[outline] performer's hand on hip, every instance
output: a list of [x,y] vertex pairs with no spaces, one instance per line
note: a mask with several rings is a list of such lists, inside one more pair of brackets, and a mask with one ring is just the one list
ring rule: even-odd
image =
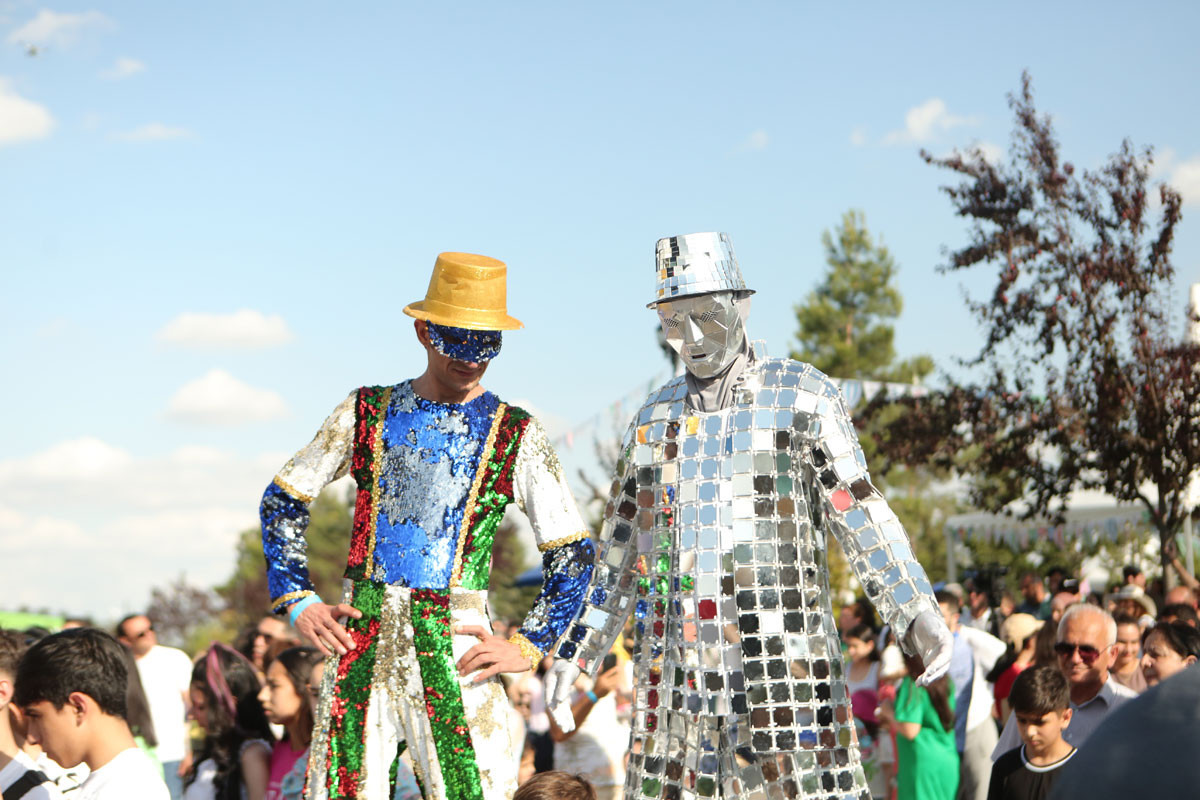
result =
[[335,606],[317,602],[306,607],[299,615],[295,624],[296,629],[326,657],[334,652],[343,655],[355,649],[353,640],[338,619],[343,617],[362,618],[362,612],[344,603]]
[[927,610],[920,613],[913,621],[906,635],[906,650],[919,656],[925,668],[917,680],[918,685],[927,686],[947,672],[950,664],[953,647],[953,637],[941,615],[936,612]]
[[530,669],[529,659],[522,653],[521,648],[502,637],[492,634],[485,628],[479,625],[463,625],[455,628],[455,633],[475,636],[481,641],[469,649],[457,663],[460,676],[465,676],[480,669],[472,682],[479,683],[501,672],[524,672]]
[[570,733],[575,727],[574,719],[570,699],[576,682],[581,674],[580,668],[570,660],[556,659],[544,676],[544,693],[547,709],[553,717],[555,722],[564,733]]

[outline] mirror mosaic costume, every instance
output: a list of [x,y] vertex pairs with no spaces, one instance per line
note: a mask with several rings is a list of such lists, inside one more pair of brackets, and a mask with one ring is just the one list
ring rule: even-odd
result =
[[867,595],[906,648],[925,658],[927,682],[944,672],[952,645],[927,579],[895,514],[870,480],[853,425],[835,384],[810,365],[755,353],[745,340],[744,323],[748,295],[727,234],[706,233],[662,239],[657,246],[657,307],[668,342],[678,352],[688,372],[651,393],[627,431],[597,547],[596,564],[584,602],[555,653],[559,658],[547,679],[547,695],[561,727],[571,727],[565,695],[582,670],[594,676],[630,614],[634,617],[634,708],[625,800],[690,800],[694,798],[870,798],[858,751],[839,640],[830,602],[826,549],[827,535],[836,537]]
[[[391,798],[397,761],[406,745],[426,799],[499,800],[511,797],[516,787],[516,753],[523,743],[510,740],[507,699],[498,676],[477,684],[458,675],[456,663],[477,639],[452,632],[463,623],[489,627],[486,605],[493,540],[507,504],[515,502],[528,516],[543,558],[544,584],[520,630],[511,639],[534,664],[555,644],[579,605],[592,568],[593,549],[556,456],[542,426],[526,412],[486,392],[463,404],[438,403],[421,397],[406,380],[394,386],[357,388],[332,412],[311,443],[287,462],[263,495],[261,515],[269,588],[275,610],[295,618],[318,599],[308,576],[304,532],[308,522],[308,506],[325,485],[349,473],[356,483],[356,500],[345,581],[345,600],[364,614],[345,623],[355,649],[328,661],[309,760],[306,798]],[[426,321],[432,347],[449,358],[483,363],[499,353],[502,331],[522,326],[505,312],[505,264],[490,258],[444,252],[436,263],[426,299],[404,308],[406,314]]]

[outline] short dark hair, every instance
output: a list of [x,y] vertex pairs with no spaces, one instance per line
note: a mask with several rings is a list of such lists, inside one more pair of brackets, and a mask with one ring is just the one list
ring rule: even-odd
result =
[[941,589],[934,592],[937,603],[949,605],[952,609],[961,611],[961,599],[954,593],[945,589]]
[[15,678],[19,661],[26,649],[25,635],[19,631],[8,629],[0,629],[0,672],[4,673],[11,677]]
[[128,677],[122,646],[108,633],[92,628],[75,628],[50,635],[31,646],[21,659],[17,671],[14,700],[19,707],[47,701],[60,710],[68,701],[71,693],[80,692],[91,697],[103,713],[122,718],[126,717],[126,689]]
[[1196,626],[1200,621],[1196,609],[1189,604],[1185,603],[1176,603],[1164,606],[1159,613],[1159,619],[1174,617],[1176,621],[1190,624]]
[[1190,656],[1200,659],[1200,630],[1184,622],[1159,623],[1147,629],[1142,638],[1143,647],[1152,635],[1158,635],[1162,637],[1169,648],[1183,658]]
[[1122,571],[1123,579],[1127,579],[1131,577],[1136,576],[1142,573],[1141,568],[1135,565],[1130,564],[1123,567]]
[[1118,612],[1113,615],[1115,623],[1119,626],[1126,625],[1131,625],[1138,626],[1139,624],[1138,618],[1130,615]]
[[1070,701],[1069,684],[1059,668],[1048,666],[1035,666],[1022,671],[1017,677],[1010,690],[1009,703],[1014,713],[1040,716],[1052,712],[1059,712],[1069,707]]
[[512,800],[596,800],[596,792],[590,783],[580,776],[560,771],[549,771],[535,774],[519,787],[514,795]]
[[141,617],[150,618],[145,614],[140,612],[127,615],[120,620],[115,627],[115,634],[117,638],[126,637],[125,626],[128,622]]

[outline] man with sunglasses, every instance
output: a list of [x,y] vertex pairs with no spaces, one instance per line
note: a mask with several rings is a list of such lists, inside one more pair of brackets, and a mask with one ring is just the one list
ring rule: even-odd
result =
[[[579,603],[591,573],[593,548],[545,430],[526,411],[503,403],[479,383],[501,348],[502,331],[523,327],[506,310],[506,264],[490,257],[444,252],[437,258],[426,297],[405,307],[427,359],[422,375],[395,385],[357,388],[336,408],[312,441],[282,468],[264,494],[261,509],[264,553],[275,611],[288,613],[298,630],[331,659],[325,669],[308,769],[307,798],[389,798],[402,751],[407,747],[428,800],[508,800],[516,789],[516,742],[510,737],[509,704],[497,673],[528,671],[561,635]],[[526,512],[543,559],[544,585],[522,627],[507,640],[492,634],[487,614],[492,544],[509,502]],[[309,579],[304,537],[309,505],[325,485],[349,473],[357,487],[343,601],[323,602]]]
[[117,640],[132,653],[147,700],[156,737],[158,741],[156,755],[162,765],[166,784],[173,800],[183,797],[183,777],[190,765],[190,742],[186,718],[192,667],[191,659],[183,651],[158,644],[157,636],[150,619],[145,614],[133,614],[122,619],[116,627]]
[[[1112,679],[1109,671],[1117,655],[1117,626],[1113,617],[1106,611],[1094,605],[1079,603],[1067,609],[1059,623],[1056,642],[1054,647],[1059,667],[1068,681],[1070,692],[1070,704],[1073,714],[1070,727],[1064,732],[1064,740],[1079,748],[1110,711],[1136,696],[1135,692]],[[1009,719],[992,754],[993,761],[1021,744],[1014,713]]]

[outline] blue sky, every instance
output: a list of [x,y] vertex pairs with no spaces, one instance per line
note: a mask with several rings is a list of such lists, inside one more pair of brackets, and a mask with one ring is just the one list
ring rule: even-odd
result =
[[1180,318],[1187,283],[1200,281],[1200,237],[1192,217],[1199,199],[1197,6],[1181,3],[1129,5],[1010,3],[1002,8],[764,3],[436,4],[203,3],[0,3],[0,341],[7,380],[0,425],[0,540],[7,605],[47,606],[109,617],[145,603],[149,588],[182,573],[204,585],[226,576],[235,532],[255,523],[258,496],[277,468],[352,387],[416,375],[423,363],[402,305],[421,296],[437,252],[462,249],[502,258],[510,265],[509,308],[528,328],[509,336],[485,383],[505,399],[529,404],[558,433],[580,426],[666,371],[652,337],[653,244],[661,236],[704,230],[728,231],[755,296],[750,332],[782,355],[794,331],[792,306],[813,288],[823,269],[820,233],[856,207],[896,256],[906,307],[896,331],[900,354],[930,353],[942,365],[973,350],[980,337],[962,306],[959,279],[936,274],[942,248],[960,242],[964,231],[937,186],[949,178],[918,160],[921,146],[939,154],[976,141],[1002,152],[1012,125],[1005,98],[1029,68],[1040,108],[1053,113],[1065,153],[1078,165],[1096,166],[1126,138],[1158,149],[1158,175],[1180,187],[1187,203],[1176,246]]

